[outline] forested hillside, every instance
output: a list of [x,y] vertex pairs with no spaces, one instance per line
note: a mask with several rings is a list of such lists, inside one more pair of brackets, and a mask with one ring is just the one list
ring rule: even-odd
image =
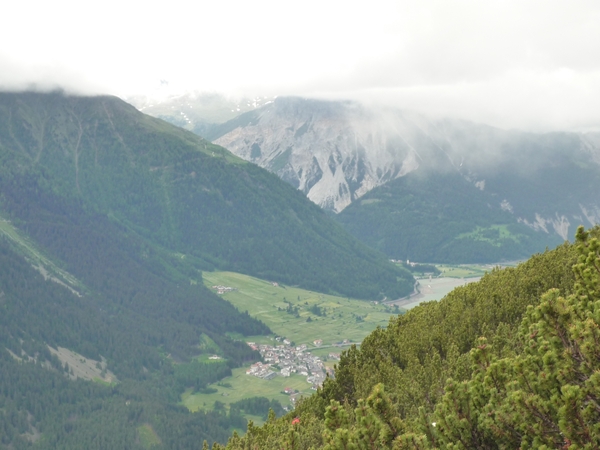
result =
[[272,418],[261,428],[250,426],[245,437],[232,436],[226,448],[296,449],[323,448],[331,449],[472,448],[597,448],[600,444],[600,415],[598,390],[599,344],[600,229],[596,228],[589,233],[578,229],[576,245],[568,244],[535,256],[517,267],[491,271],[478,282],[456,289],[439,302],[425,303],[390,321],[389,328],[375,331],[363,343],[360,349],[354,348],[344,354],[336,371],[336,378],[327,380],[323,388],[300,404],[293,413],[280,419]]
[[362,241],[383,252],[393,259],[445,263],[453,263],[457,261],[484,263],[518,259],[525,259],[548,246],[558,245],[563,240],[558,236],[537,232],[525,224],[516,222],[511,212],[489,206],[498,200],[488,192],[476,189],[457,172],[442,172],[424,171],[411,173],[373,189],[334,217],[351,233]]
[[[0,448],[30,448],[31,442],[37,442],[35,448],[144,448],[139,441],[139,428],[146,425],[153,428],[164,444],[163,448],[194,447],[185,443],[205,439],[223,441],[229,433],[230,425],[243,426],[245,420],[239,415],[231,417],[215,413],[190,413],[184,408],[174,406],[183,390],[192,386],[199,389],[231,373],[231,367],[260,358],[244,344],[232,341],[223,334],[226,329],[246,334],[263,333],[269,331],[263,324],[243,315],[208,291],[181,286],[180,290],[167,278],[154,275],[143,267],[133,268],[130,259],[116,261],[115,268],[135,277],[129,282],[125,276],[105,278],[111,273],[97,266],[101,283],[111,287],[94,289],[79,296],[59,283],[48,280],[11,248],[15,244],[3,238],[0,242],[0,409]],[[211,336],[216,344],[210,351],[220,353],[226,362],[218,364],[199,364],[192,358],[206,351],[199,345],[204,336]],[[96,382],[86,381],[72,373],[75,365],[88,359],[96,362]],[[58,348],[67,348],[78,353],[80,359],[69,363],[58,358],[55,353]],[[106,255],[115,256],[115,246],[105,235]],[[100,369],[110,371],[117,376],[111,381],[103,381]],[[136,289],[137,277],[142,277],[148,289]],[[89,254],[91,260],[102,251]],[[73,252],[73,247],[66,247],[66,252]]]
[[412,275],[387,263],[384,256],[359,243],[296,190],[266,171],[240,160],[221,147],[213,145],[191,133],[140,113],[131,106],[114,97],[71,97],[60,94],[0,93],[0,150],[2,161],[0,182],[5,210],[31,228],[39,194],[47,196],[43,206],[53,213],[55,204],[66,201],[75,203],[85,210],[103,216],[128,233],[146,241],[149,246],[160,246],[193,262],[194,267],[205,270],[217,268],[241,272],[264,278],[317,290],[361,298],[398,297],[412,290]]
[[[244,410],[264,414],[264,397],[229,410],[191,413],[178,404],[183,390],[198,391],[231,374],[231,369],[261,359],[258,353],[228,335],[245,336],[271,333],[263,323],[238,310],[202,285],[202,270],[228,268],[306,287],[368,298],[402,294],[411,288],[412,275],[387,263],[385,257],[360,244],[299,193],[278,178],[185,131],[142,114],[118,99],[109,97],[70,97],[62,94],[0,93],[0,448],[78,449],[83,448],[201,448],[203,440],[225,442],[232,429],[245,427]],[[221,359],[208,360],[213,353]]]

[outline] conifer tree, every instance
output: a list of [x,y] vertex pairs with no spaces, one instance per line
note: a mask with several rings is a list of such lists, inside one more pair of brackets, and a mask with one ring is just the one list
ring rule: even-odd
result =
[[484,339],[471,353],[474,370],[472,378],[467,382],[459,383],[449,380],[446,386],[446,392],[433,417],[438,423],[436,430],[438,442],[463,448],[537,448],[544,446],[551,448],[600,448],[600,243],[580,226],[576,234],[578,261],[573,268],[577,280],[573,294],[563,297],[557,289],[552,289],[543,295],[541,303],[536,307],[529,307],[521,325],[519,336],[523,350],[517,356],[497,359]]

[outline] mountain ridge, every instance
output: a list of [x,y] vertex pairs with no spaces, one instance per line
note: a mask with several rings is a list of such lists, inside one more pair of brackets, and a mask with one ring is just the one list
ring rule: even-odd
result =
[[[351,221],[347,209],[353,209],[352,215],[367,224],[371,212],[361,206],[369,194],[410,174],[417,173],[434,181],[437,176],[453,173],[467,181],[471,187],[464,195],[475,197],[484,192],[488,199],[490,218],[506,213],[502,221],[488,225],[510,224],[524,235],[530,234],[526,228],[537,232],[536,244],[528,245],[528,251],[535,252],[569,238],[574,226],[581,224],[592,226],[600,222],[600,204],[592,193],[600,188],[600,141],[595,133],[582,134],[559,132],[541,134],[501,129],[466,121],[446,119],[432,119],[410,111],[370,108],[351,101],[329,101],[279,97],[273,103],[243,114],[206,132],[208,137],[243,158],[268,169],[306,194],[311,200],[330,212],[356,237],[396,259],[405,258],[355,232],[358,224]],[[408,221],[385,239],[407,239],[406,233],[416,227],[428,227],[433,235],[445,226],[442,220],[430,222]],[[429,256],[417,253],[416,258],[424,262]],[[417,217],[419,211],[410,209],[405,213]],[[441,210],[446,206],[439,199],[437,208]],[[393,197],[402,193],[387,191]],[[388,201],[381,195],[377,201]],[[513,253],[514,259],[524,256]],[[453,262],[474,262],[460,259]]]
[[[387,262],[383,256],[356,242],[300,193],[274,176],[189,132],[140,113],[132,106],[112,97],[68,97],[61,94],[1,94],[0,111],[4,125],[0,127],[0,145],[4,147],[5,182],[10,184],[10,178],[21,172],[41,185],[34,189],[49,189],[111,218],[134,233],[197,260],[203,270],[219,267],[290,284],[300,284],[316,290],[331,290],[354,297],[398,296],[409,291],[410,277]],[[349,278],[343,273],[348,270],[357,274]],[[22,177],[21,181],[25,186],[29,181]]]

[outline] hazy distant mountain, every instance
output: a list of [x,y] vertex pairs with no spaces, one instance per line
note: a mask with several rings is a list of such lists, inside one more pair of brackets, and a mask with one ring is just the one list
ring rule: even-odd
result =
[[[367,192],[410,174],[418,174],[423,187],[430,176],[433,181],[441,174],[454,174],[468,184],[460,200],[482,194],[491,216],[487,226],[506,224],[517,226],[518,234],[530,234],[520,224],[541,233],[540,243],[522,246],[528,252],[570,237],[578,224],[592,225],[600,221],[600,203],[596,194],[600,188],[600,139],[597,134],[553,133],[539,134],[502,130],[485,125],[450,119],[431,119],[412,112],[367,108],[354,102],[334,102],[278,97],[273,103],[243,114],[206,132],[207,137],[241,157],[268,169],[301,190],[313,201],[328,210],[339,213],[354,202],[352,216],[342,213],[338,218],[355,235],[393,257],[405,257],[405,252],[391,251],[389,243],[410,235],[416,226],[434,231],[445,226],[446,216],[430,217],[423,223],[414,209],[393,212],[415,218],[395,228],[387,224],[388,233],[373,231],[384,224],[370,223],[368,232],[377,237],[376,244],[353,224],[369,222],[375,202],[358,202]],[[452,201],[430,192],[428,199],[440,211]],[[385,193],[390,198],[407,194],[393,190]],[[477,226],[461,227],[461,234],[475,231]],[[379,198],[377,208],[385,208],[386,199]],[[510,251],[504,257],[521,256]],[[417,253],[414,258],[425,258],[425,254]],[[382,223],[393,219],[382,216]],[[462,220],[468,223],[469,217],[464,215]]]
[[219,124],[234,118],[240,114],[256,109],[273,102],[274,98],[270,97],[260,97],[236,99],[215,93],[197,92],[188,92],[181,94],[169,94],[158,91],[156,95],[142,96],[134,96],[126,99],[127,102],[133,105],[142,112],[160,118],[178,126],[202,135],[215,124]]

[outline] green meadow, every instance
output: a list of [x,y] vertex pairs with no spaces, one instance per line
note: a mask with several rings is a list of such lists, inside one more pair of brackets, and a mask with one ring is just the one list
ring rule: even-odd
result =
[[[263,321],[276,335],[286,337],[297,345],[306,344],[313,348],[313,341],[319,339],[323,341],[323,346],[347,340],[354,343],[358,343],[378,326],[383,327],[387,326],[390,316],[404,311],[402,310],[371,302],[323,294],[289,286],[275,285],[270,282],[233,272],[203,272],[203,283],[210,289],[214,286],[226,286],[236,289],[221,296],[242,311],[248,311],[249,315]],[[259,343],[273,343],[272,337],[262,337],[251,339]]]
[[514,267],[521,261],[513,261],[511,262],[505,262],[493,264],[466,264],[456,265],[438,264],[434,265],[441,271],[440,277],[457,278],[467,278],[482,277],[485,273],[490,272],[496,267]]
[[487,272],[491,271],[494,265],[475,265],[477,264],[469,265],[437,265],[436,263],[436,267],[442,272],[439,277],[456,278],[466,278],[481,277]]
[[312,393],[311,384],[307,383],[306,377],[299,375],[294,375],[287,377],[278,376],[270,380],[265,380],[246,374],[246,368],[235,368],[231,376],[209,386],[218,391],[210,394],[192,394],[189,390],[182,394],[182,404],[192,411],[196,411],[200,409],[209,410],[213,408],[216,401],[223,403],[228,408],[229,404],[251,397],[264,397],[277,400],[284,406],[290,405],[290,396],[281,392],[287,387],[307,396]]

